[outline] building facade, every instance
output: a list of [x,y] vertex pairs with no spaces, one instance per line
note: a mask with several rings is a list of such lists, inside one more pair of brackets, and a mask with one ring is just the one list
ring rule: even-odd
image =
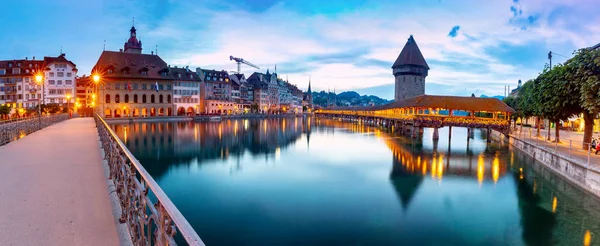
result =
[[99,85],[97,111],[104,117],[140,117],[169,116],[174,115],[173,102],[173,84],[174,78],[169,67],[157,54],[143,54],[141,44],[136,37],[136,30],[133,26],[130,31],[130,38],[121,51],[103,51],[101,55],[93,69],[92,74],[101,74]]
[[23,60],[16,60],[0,61],[0,105],[7,105],[14,109],[14,113],[24,114],[23,109],[37,107],[43,96],[41,84],[36,84],[35,77],[36,73],[44,69],[43,61],[37,60],[30,60],[27,58]]
[[395,99],[396,101],[421,95],[425,94],[425,78],[427,77],[429,68],[412,35],[411,35],[392,67],[395,78]]
[[56,103],[60,105],[68,104],[67,100],[70,100],[71,105],[75,100],[75,94],[77,71],[76,65],[65,58],[65,54],[62,54],[57,57],[44,57],[44,67],[45,65],[44,78],[45,84],[44,88],[45,94],[43,97],[46,104],[50,103],[51,104]]
[[203,101],[201,109],[201,113],[210,114],[234,114],[239,111],[237,104],[233,101],[231,96],[232,84],[229,75],[226,71],[207,70],[198,68],[197,72],[202,74],[204,83],[202,90],[203,90]]
[[[28,59],[12,60],[0,61],[0,105],[8,105],[14,109],[14,113],[23,114],[25,109],[31,109],[37,107],[39,103],[46,104],[57,104],[60,106],[67,106],[67,98],[69,97],[72,104],[75,100],[75,82],[77,74],[77,69],[75,64],[65,58],[65,53],[57,57],[46,57],[42,60]],[[38,75],[42,75],[42,83],[38,84],[35,78]]]
[[200,84],[202,81],[200,77],[194,72],[188,69],[190,67],[180,68],[175,67],[170,69],[170,73],[174,76],[173,89],[173,102],[178,116],[184,115],[193,116],[200,113],[199,104],[200,106]]

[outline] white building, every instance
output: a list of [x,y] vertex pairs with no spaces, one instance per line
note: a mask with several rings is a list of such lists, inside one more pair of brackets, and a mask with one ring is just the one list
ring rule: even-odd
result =
[[46,104],[56,103],[62,106],[67,104],[67,97],[70,96],[70,103],[74,103],[76,83],[77,69],[75,64],[65,58],[65,54],[62,54],[57,57],[44,57],[44,83],[45,83],[44,87],[45,92],[43,97],[45,105]]
[[173,90],[173,102],[177,115],[186,115],[193,116],[200,113],[200,84],[202,80],[198,75],[187,68],[179,68],[175,67],[170,69],[170,74],[172,74],[174,79]]

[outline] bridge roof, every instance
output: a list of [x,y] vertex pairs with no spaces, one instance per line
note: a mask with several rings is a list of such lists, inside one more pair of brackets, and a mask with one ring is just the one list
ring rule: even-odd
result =
[[412,107],[421,108],[439,108],[456,110],[475,111],[504,112],[508,112],[512,113],[516,111],[497,98],[482,98],[472,97],[450,96],[426,95],[418,96],[397,101],[384,105],[364,107],[343,107],[335,108],[333,109],[361,110],[368,111],[392,109],[397,108],[408,108]]

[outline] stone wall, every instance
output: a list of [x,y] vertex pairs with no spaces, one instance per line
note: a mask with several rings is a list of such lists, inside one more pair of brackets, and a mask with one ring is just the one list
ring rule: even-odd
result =
[[[508,140],[511,146],[516,148],[522,151],[532,158],[533,161],[543,165],[571,183],[593,194],[598,197],[600,197],[600,171],[593,167],[587,167],[585,163],[580,163],[575,159],[569,157],[558,153],[554,153],[533,145],[514,137],[509,137]],[[499,140],[506,141],[505,137],[494,134],[492,135]]]
[[400,100],[421,95],[425,94],[425,77],[416,75],[397,75],[395,78],[395,100]]

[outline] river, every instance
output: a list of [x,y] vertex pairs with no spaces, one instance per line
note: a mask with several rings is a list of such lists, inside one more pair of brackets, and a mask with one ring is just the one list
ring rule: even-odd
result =
[[440,128],[440,140],[432,141],[433,130],[425,129],[423,135],[415,139],[375,127],[353,122],[307,117],[301,118],[224,120],[220,122],[180,122],[113,124],[112,128],[180,210],[207,245],[582,245],[600,244],[600,204],[598,199],[566,182],[519,151],[497,142],[487,143],[485,131],[476,130],[468,139],[467,129],[454,127],[450,139],[447,128]]

